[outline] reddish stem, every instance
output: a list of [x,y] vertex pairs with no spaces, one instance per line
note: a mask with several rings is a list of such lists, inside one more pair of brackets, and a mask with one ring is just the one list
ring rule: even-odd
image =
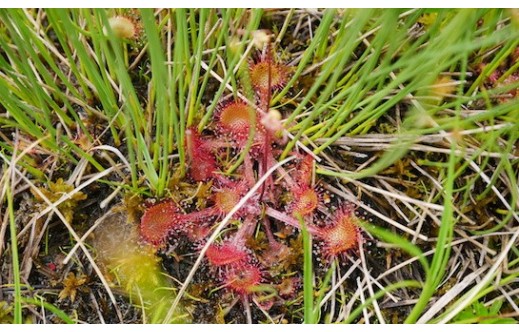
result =
[[[275,209],[267,206],[265,211],[267,215],[278,220],[298,229],[301,229],[301,226],[299,220]],[[321,232],[319,228],[313,225],[308,225],[307,223],[306,228],[310,234],[320,236]]]
[[[270,104],[271,94],[271,55],[270,42],[267,45],[266,55],[268,66],[268,84],[267,88],[266,99],[263,106],[265,113],[268,113]],[[266,171],[268,164],[268,156],[270,152],[271,142],[270,133],[267,129],[265,132],[265,138],[263,156],[262,164],[263,168],[262,172]],[[262,186],[259,201],[261,201],[266,187],[266,181]]]
[[256,220],[255,216],[252,215],[248,215],[248,216],[243,222],[240,228],[235,234],[231,242],[236,245],[244,245],[244,242],[245,244],[247,238],[252,234],[256,225]]

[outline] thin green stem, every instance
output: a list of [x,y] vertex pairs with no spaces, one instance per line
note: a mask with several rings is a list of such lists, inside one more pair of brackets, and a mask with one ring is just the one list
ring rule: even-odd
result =
[[23,324],[22,311],[21,282],[19,261],[18,246],[17,236],[16,223],[14,215],[14,208],[13,195],[11,187],[11,180],[9,175],[6,185],[7,207],[9,219],[9,224],[11,243],[11,262],[13,275],[14,285],[14,313],[13,324]]

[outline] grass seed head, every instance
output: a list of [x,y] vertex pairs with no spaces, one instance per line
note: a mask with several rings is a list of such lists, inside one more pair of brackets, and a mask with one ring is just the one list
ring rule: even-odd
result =
[[264,126],[264,128],[271,132],[274,136],[278,136],[282,135],[283,125],[281,121],[282,117],[281,113],[277,110],[273,109],[271,109],[263,116],[260,123]]
[[269,32],[268,30],[261,29],[259,30],[253,30],[251,33],[253,41],[255,47],[260,50],[264,48],[269,43],[272,36]]
[[[127,17],[123,16],[115,16],[110,18],[109,18],[108,22],[115,36],[119,38],[131,39],[136,37],[138,33],[138,29],[137,26],[133,20]],[[106,33],[106,29],[104,32]]]

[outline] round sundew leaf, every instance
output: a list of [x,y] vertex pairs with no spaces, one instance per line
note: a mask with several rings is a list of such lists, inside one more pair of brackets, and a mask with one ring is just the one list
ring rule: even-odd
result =
[[340,210],[333,216],[330,224],[319,231],[319,235],[324,242],[325,255],[328,257],[335,257],[346,252],[348,250],[355,248],[360,234],[357,226],[355,223],[355,218],[352,210],[348,208],[344,208]]
[[240,294],[249,294],[253,292],[254,286],[260,284],[262,277],[260,269],[257,266],[249,264],[243,264],[241,265],[229,270],[225,278],[225,282],[228,287]]
[[288,74],[286,69],[283,65],[274,63],[270,63],[264,60],[252,64],[250,67],[250,74],[251,82],[255,89],[262,91],[269,91],[269,64],[270,66],[270,88],[273,90],[277,90],[283,87],[286,83],[286,78]]
[[317,207],[319,200],[318,196],[314,189],[310,188],[306,188],[300,192],[295,194],[295,202],[291,205],[292,215],[298,215],[305,216],[311,214]]
[[187,159],[189,167],[189,174],[193,180],[200,182],[202,181],[206,181],[213,177],[214,173],[217,169],[216,162],[214,157],[202,138],[195,128],[188,128],[186,131],[186,138],[185,142],[187,155]]
[[230,182],[224,187],[216,190],[214,197],[214,203],[216,208],[220,213],[225,214],[229,213],[239,202],[243,195],[248,191],[248,187],[246,185],[243,181],[239,181],[235,182]]
[[220,191],[215,194],[215,204],[219,210],[223,213],[229,213],[238,203],[241,197],[240,193],[238,191],[231,188],[226,188]]
[[245,139],[248,137],[251,125],[254,121],[255,110],[245,103],[240,101],[233,101],[231,102],[225,103],[220,106],[216,114],[217,118],[217,122],[219,130],[222,134],[230,136],[240,140]]
[[179,210],[175,203],[170,201],[166,201],[157,204],[147,209],[141,219],[140,232],[142,237],[145,241],[155,245],[161,244],[165,239],[171,230],[179,223],[180,219]]
[[208,249],[206,253],[209,263],[213,266],[220,266],[227,265],[240,262],[247,258],[247,253],[233,244],[228,243],[220,246],[212,244]]

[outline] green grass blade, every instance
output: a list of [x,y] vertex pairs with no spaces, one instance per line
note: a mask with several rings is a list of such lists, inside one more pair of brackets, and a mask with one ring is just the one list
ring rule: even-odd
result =
[[300,219],[301,229],[303,241],[304,259],[303,268],[303,280],[304,314],[304,324],[314,324],[318,323],[314,306],[314,295],[313,297],[314,289],[313,283],[312,250],[312,241],[311,236],[306,228],[304,221],[301,217]]
[[42,307],[46,310],[50,311],[51,312],[63,321],[64,323],[69,324],[76,324],[76,322],[68,316],[65,312],[61,310],[57,307],[47,302],[42,298],[38,300],[31,298],[24,297],[22,300],[25,303]]
[[18,249],[18,245],[16,225],[14,214],[14,208],[13,195],[11,187],[10,175],[6,173],[7,179],[6,186],[7,206],[9,221],[9,226],[11,242],[11,261],[14,284],[14,313],[13,324],[23,324],[22,309],[21,282]]

